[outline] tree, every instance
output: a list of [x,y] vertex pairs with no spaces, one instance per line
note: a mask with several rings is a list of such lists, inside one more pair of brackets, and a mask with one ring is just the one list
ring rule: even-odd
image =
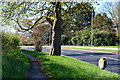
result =
[[92,12],[94,16],[95,13],[92,5],[92,4],[88,2],[82,2],[78,4],[76,4],[73,8],[75,9],[67,14],[65,15],[69,17],[65,17],[64,22],[65,20],[64,25],[67,25],[63,27],[69,28],[68,27],[72,28],[70,29],[76,31],[77,31],[81,30],[85,28],[88,28],[88,25],[91,25],[90,21],[91,23]]
[[48,24],[44,24],[42,23],[40,24],[39,24],[35,27],[32,29],[31,33],[31,37],[33,42],[35,46],[35,51],[40,51],[41,52],[42,51],[42,47],[45,43],[45,38],[44,40],[45,34],[48,34],[48,32],[50,29],[49,25]]
[[104,15],[100,14],[97,14],[94,18],[94,25],[93,23],[94,28],[97,28],[101,30],[113,31],[114,26],[112,20],[111,19],[107,17],[106,13],[102,14]]
[[21,34],[19,38],[20,40],[20,45],[22,45],[22,46],[27,44],[26,41],[26,36],[27,35],[23,34],[22,35]]
[[[52,46],[50,53],[51,57],[53,55],[61,55],[61,29],[63,22],[64,19],[66,15],[64,14],[66,14],[73,11],[77,8],[82,6],[73,7],[80,4],[81,3],[76,2],[46,2],[42,1],[44,2],[33,2],[35,3],[27,2],[13,2],[3,3],[3,12],[4,22],[9,20],[10,22],[10,20],[14,21],[15,25],[15,28],[19,31],[28,31],[37,25],[40,20],[42,20],[41,23],[48,22],[51,24],[52,28],[52,42],[51,46]],[[34,21],[33,21],[31,26],[26,26],[26,27],[21,24],[21,20],[22,21],[28,18],[32,18],[30,17],[34,17]],[[17,28],[16,25],[16,23],[17,24]],[[35,18],[36,16],[36,20]],[[86,7],[87,9],[87,6]]]
[[119,20],[120,6],[120,1],[116,1],[112,2],[105,2],[101,10],[101,13],[105,13],[104,12],[108,13],[114,23],[116,29],[117,28],[118,28],[120,24],[119,25]]
[[[29,31],[29,37],[30,35],[29,40],[29,44],[31,41],[32,45],[33,43],[35,47],[35,51],[40,51],[41,52],[42,51],[42,47],[45,43],[46,40],[45,39],[46,36],[44,36],[49,34],[47,33],[49,33],[51,28],[49,24],[45,23],[47,24],[43,23],[42,23],[39,21],[35,26],[35,27],[30,30]],[[26,26],[27,27],[31,26],[32,25],[33,25],[32,21],[33,23],[34,19],[27,19],[22,21],[22,25]],[[26,36],[27,36],[27,35],[26,34]],[[24,39],[24,36],[23,37]],[[22,38],[22,37],[21,36],[21,38]],[[21,41],[22,41],[22,40],[21,39]],[[27,43],[28,43],[28,42],[27,41]]]
[[93,7],[91,3],[87,2],[81,2],[81,3],[74,6],[74,10],[65,15],[68,17],[65,17],[64,22],[62,28],[62,34],[67,35],[69,39],[69,43],[71,39],[74,35],[75,37],[75,32],[80,30],[87,29],[90,27],[91,23],[92,14],[93,12],[93,17],[95,13]]

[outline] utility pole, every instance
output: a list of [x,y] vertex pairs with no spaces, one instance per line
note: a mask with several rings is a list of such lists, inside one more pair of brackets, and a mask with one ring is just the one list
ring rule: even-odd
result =
[[[94,15],[93,17],[94,11],[94,6],[93,8],[92,14],[91,25],[91,46],[92,48],[94,44],[93,41],[93,36],[94,32],[93,34],[93,26],[94,28],[93,23],[94,22],[93,19]],[[97,2],[94,3],[98,3],[95,5],[101,5]]]
[[92,11],[92,15],[91,26],[91,47],[93,47],[93,13]]

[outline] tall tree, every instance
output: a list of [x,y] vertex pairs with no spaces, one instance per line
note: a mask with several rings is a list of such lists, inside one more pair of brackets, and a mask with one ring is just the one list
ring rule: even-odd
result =
[[106,13],[104,12],[108,13],[108,14],[111,18],[114,23],[115,27],[116,28],[120,27],[119,19],[120,15],[119,16],[120,12],[120,1],[116,1],[112,2],[104,2],[103,7],[101,7],[100,11],[101,9],[101,13]]
[[[76,9],[76,12],[80,10],[76,8],[83,7],[84,6],[80,6],[74,7],[75,6],[81,4],[77,2],[48,2],[42,1],[44,2],[33,2],[35,3],[27,2],[13,2],[3,3],[3,12],[4,22],[8,22],[8,21],[15,24],[15,28],[19,31],[28,31],[34,27],[35,27],[37,23],[41,20],[42,20],[41,23],[48,22],[51,24],[52,28],[52,42],[51,46],[52,46],[50,54],[51,56],[54,55],[61,55],[61,28],[63,23],[63,19],[64,20],[66,16],[65,14],[66,14],[75,10]],[[31,25],[32,26],[23,26],[21,22],[22,21],[25,19],[32,18],[32,20],[34,16],[34,19]],[[86,6],[85,6],[87,8],[91,8]],[[17,28],[16,26],[17,23]],[[68,15],[67,17],[69,17]],[[13,21],[10,21],[11,20]]]
[[68,44],[71,44],[71,41],[70,41],[73,36],[75,36],[75,32],[78,31],[85,29],[88,29],[91,25],[91,21],[92,15],[93,13],[93,17],[95,13],[93,7],[91,3],[87,2],[82,2],[78,4],[77,4],[74,6],[73,7],[74,9],[68,13],[64,15],[66,15],[65,19],[64,17],[64,22],[62,26],[62,34],[67,36],[69,40],[68,39]]
[[94,18],[94,26],[93,24],[94,28],[99,28],[97,29],[103,30],[112,31],[114,27],[113,24],[112,20],[111,19],[107,17],[106,13],[102,14],[104,15],[100,14],[97,14]]

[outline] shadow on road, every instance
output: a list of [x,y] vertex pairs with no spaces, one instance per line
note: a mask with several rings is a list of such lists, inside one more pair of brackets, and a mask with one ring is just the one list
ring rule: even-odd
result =
[[97,56],[101,55],[103,56],[106,55],[104,56],[109,55],[115,55],[111,53],[107,54],[109,53],[83,53],[81,54],[66,54],[66,56],[83,56],[90,55]]

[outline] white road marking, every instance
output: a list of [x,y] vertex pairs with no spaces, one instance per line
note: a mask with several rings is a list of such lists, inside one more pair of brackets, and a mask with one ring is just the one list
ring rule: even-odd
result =
[[105,58],[115,60],[120,61],[120,59],[113,58],[109,57],[103,57]]
[[66,51],[62,51],[60,52],[64,52]]
[[68,53],[72,53],[70,52],[65,52]]
[[89,55],[92,56],[94,55]]

